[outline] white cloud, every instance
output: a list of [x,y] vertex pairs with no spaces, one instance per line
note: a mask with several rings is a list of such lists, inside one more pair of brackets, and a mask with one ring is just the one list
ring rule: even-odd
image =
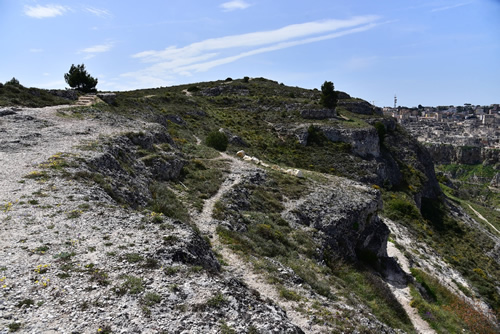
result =
[[84,10],[90,13],[99,17],[110,17],[111,15],[111,14],[108,10],[91,7],[86,7]]
[[105,44],[95,45],[81,50],[80,52],[87,53],[101,53],[106,52],[111,50],[113,46],[113,43],[109,43]]
[[31,48],[29,51],[29,52],[34,53],[40,53],[44,51],[43,49],[39,48]]
[[170,46],[163,50],[150,50],[137,53],[131,56],[153,65],[138,71],[122,74],[122,77],[141,78],[141,82],[153,82],[158,79],[163,78],[170,80],[179,76],[189,76],[193,73],[207,71],[215,67],[231,63],[240,59],[260,54],[297,46],[322,41],[368,30],[379,24],[377,16],[361,16],[343,20],[334,20],[316,21],[299,24],[290,25],[274,30],[248,33],[209,39],[191,44],[183,47]]
[[227,2],[226,2],[220,5],[219,7],[223,9],[225,11],[231,11],[239,9],[245,9],[251,6],[251,5],[242,0],[235,0]]
[[216,38],[194,43],[182,48],[178,48],[174,46],[169,47],[162,51],[143,51],[132,56],[135,58],[141,58],[145,61],[152,62],[175,59],[179,57],[187,57],[200,54],[201,52],[208,51],[229,49],[239,47],[252,47],[281,42],[292,39],[304,37],[316,34],[326,33],[341,29],[353,27],[374,22],[379,17],[371,16],[362,16],[346,20],[335,20],[317,21],[300,24],[289,25],[282,28],[270,31],[255,32],[251,33]]
[[448,10],[460,7],[471,4],[471,2],[466,2],[468,3],[461,3],[448,6],[432,9],[431,12],[435,12]]
[[50,4],[52,5],[40,6],[42,5],[32,6],[24,5],[24,12],[27,16],[40,19],[43,18],[48,18],[62,15],[70,9],[65,6]]

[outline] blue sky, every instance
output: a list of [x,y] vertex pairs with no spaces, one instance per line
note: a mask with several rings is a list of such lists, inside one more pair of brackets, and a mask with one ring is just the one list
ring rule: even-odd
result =
[[434,105],[460,105],[467,103],[486,105],[500,102],[500,0],[424,0],[420,1],[392,0],[374,1],[330,0],[288,1],[276,0],[146,0],[142,1],[90,0],[68,1],[0,0],[0,83],[16,77],[24,86],[46,88],[67,88],[63,76],[73,64],[84,63],[89,73],[100,80],[97,88],[104,91],[129,90],[231,78],[265,77],[288,85],[318,89],[325,80],[334,82],[335,88],[382,106],[392,106],[395,93],[401,106]]

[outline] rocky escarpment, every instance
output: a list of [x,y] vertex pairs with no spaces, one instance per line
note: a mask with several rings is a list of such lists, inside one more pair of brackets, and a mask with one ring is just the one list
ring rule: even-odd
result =
[[313,228],[321,232],[322,248],[320,252],[321,258],[330,259],[340,258],[364,262],[382,273],[386,279],[394,283],[406,285],[407,277],[396,262],[387,255],[387,243],[389,235],[389,229],[378,216],[378,211],[382,209],[382,200],[379,191],[347,180],[336,180],[332,187],[319,188],[299,201],[294,209],[283,213],[283,217],[295,226],[301,225]]
[[[368,184],[374,184],[390,188],[393,187],[406,190],[410,189],[414,196],[416,202],[420,207],[421,197],[436,199],[441,196],[441,191],[435,175],[433,161],[430,154],[425,147],[412,137],[391,118],[375,118],[366,120],[373,126],[359,127],[340,127],[322,124],[314,124],[313,128],[321,133],[325,139],[335,143],[341,142],[349,145],[349,150],[356,158],[350,157],[350,164],[356,164],[355,168],[344,170],[341,164],[337,165],[336,161],[332,161],[332,167],[341,171],[346,175]],[[315,143],[310,143],[310,132],[311,126],[300,125],[288,128],[283,125],[276,125],[275,130],[279,133],[284,133],[295,136],[302,145],[307,146]]]
[[486,166],[498,166],[500,169],[500,150],[482,147],[466,146],[458,146],[446,144],[426,143],[425,145],[436,164],[462,164],[471,165],[482,164]]
[[[148,132],[131,133],[114,138],[110,144],[105,146],[102,153],[80,163],[80,170],[75,175],[96,181],[117,201],[135,208],[146,206],[151,199],[150,187],[153,182],[173,180],[178,178],[183,167],[186,163],[184,158],[173,150],[175,144],[163,127],[158,125],[155,130]],[[163,145],[163,149],[159,147]]]
[[387,257],[386,248],[389,231],[377,216],[377,212],[383,207],[379,191],[345,180],[339,182],[327,188],[319,188],[299,201],[293,210],[285,213],[283,217],[292,223],[314,228],[324,233],[325,238],[323,247],[331,252],[331,256],[339,255],[346,258],[355,259],[363,252],[370,253],[376,257]]

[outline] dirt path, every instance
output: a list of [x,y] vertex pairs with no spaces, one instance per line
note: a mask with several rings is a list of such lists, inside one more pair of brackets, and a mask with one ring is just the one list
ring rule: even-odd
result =
[[[401,288],[390,284],[388,284],[389,287],[394,294],[396,298],[403,307],[408,315],[413,325],[418,333],[427,334],[431,334],[436,333],[429,325],[426,321],[422,319],[418,312],[416,308],[411,307],[410,304],[412,298],[410,294],[410,288],[408,287]],[[388,256],[396,258],[401,267],[406,273],[410,274],[410,269],[408,261],[404,255],[392,242],[388,242],[387,248]]]
[[260,169],[252,164],[231,156],[225,153],[221,153],[224,160],[228,160],[230,172],[221,186],[218,192],[212,197],[206,200],[202,211],[195,221],[200,230],[211,239],[212,246],[223,258],[227,265],[224,266],[224,270],[230,273],[242,281],[249,287],[259,292],[263,299],[269,298],[275,302],[279,301],[279,305],[286,311],[287,315],[291,322],[300,327],[306,333],[320,333],[321,331],[316,328],[311,323],[309,318],[301,313],[295,310],[296,302],[283,300],[280,296],[276,286],[266,282],[266,278],[261,274],[255,271],[252,264],[242,259],[230,249],[221,242],[216,232],[217,222],[212,219],[212,215],[215,203],[253,171]]
[[69,153],[74,153],[79,150],[74,147],[85,142],[97,141],[101,136],[110,136],[138,126],[130,121],[121,120],[117,122],[111,119],[103,121],[103,117],[96,115],[92,118],[84,119],[72,117],[71,112],[64,110],[71,106],[64,105],[41,108],[24,108],[11,115],[0,117],[0,190],[0,203],[11,201],[19,196],[21,189],[32,191],[21,186],[18,182],[24,176],[38,169],[38,165],[46,161],[50,157],[60,152]]
[[468,203],[469,208],[475,213],[477,217],[484,221],[488,224],[499,234],[500,234],[500,231],[492,224],[483,216],[477,211],[469,204]]

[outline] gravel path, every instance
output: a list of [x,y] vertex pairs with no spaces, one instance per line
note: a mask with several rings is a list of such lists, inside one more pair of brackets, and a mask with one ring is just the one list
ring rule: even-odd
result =
[[78,153],[77,145],[87,142],[92,142],[103,136],[108,136],[139,127],[131,122],[122,120],[116,122],[112,119],[103,120],[98,114],[90,119],[71,118],[71,111],[66,111],[69,106],[53,106],[42,108],[22,109],[11,115],[0,117],[0,203],[14,201],[24,194],[31,193],[32,189],[21,187],[18,181],[31,172],[39,170],[38,165],[45,162],[52,156],[60,152],[69,153]]

